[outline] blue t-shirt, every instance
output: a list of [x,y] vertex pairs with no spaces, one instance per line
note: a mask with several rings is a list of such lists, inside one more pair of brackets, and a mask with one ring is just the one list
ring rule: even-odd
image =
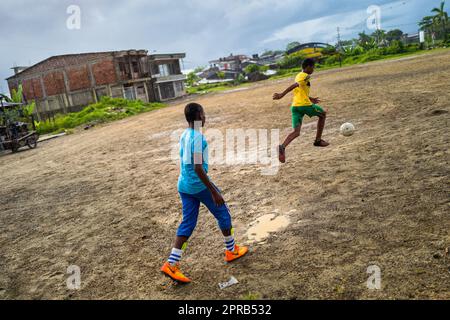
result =
[[202,166],[206,173],[208,172],[208,145],[204,136],[199,131],[189,128],[182,133],[180,140],[180,175],[178,181],[178,191],[183,193],[192,194],[196,194],[207,188],[200,179],[195,171],[194,164],[194,153],[201,153],[203,156],[203,161]]

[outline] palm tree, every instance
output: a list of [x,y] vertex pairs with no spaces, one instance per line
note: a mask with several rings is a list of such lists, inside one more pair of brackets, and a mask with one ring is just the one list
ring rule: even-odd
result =
[[433,16],[427,16],[423,18],[419,23],[420,30],[424,31],[430,35],[434,46],[434,38],[433,34],[435,33],[435,22],[433,18]]
[[444,37],[444,42],[448,41],[447,40],[447,29],[448,15],[446,11],[444,11],[445,1],[442,1],[439,8],[432,8],[432,12],[436,13],[433,19],[437,24],[441,24]]
[[423,18],[422,19],[419,23],[420,29],[420,30],[425,31],[430,31],[432,32],[434,28],[434,25],[433,16],[427,16]]

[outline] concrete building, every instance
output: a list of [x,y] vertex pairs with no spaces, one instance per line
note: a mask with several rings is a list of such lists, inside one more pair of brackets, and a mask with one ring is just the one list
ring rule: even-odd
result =
[[186,76],[181,73],[180,60],[185,57],[185,53],[163,54],[150,54],[145,50],[129,50],[125,51],[119,51],[73,54],[54,56],[40,62],[30,67],[14,67],[15,74],[7,79],[10,92],[22,84],[24,96],[27,101],[36,100],[36,113],[39,118],[60,113],[79,111],[88,104],[97,102],[102,96],[107,96],[134,100],[139,99],[145,102],[164,101],[185,95],[185,84]]
[[[230,54],[230,56],[221,58],[217,60],[209,61],[210,66],[208,70],[206,70],[201,74],[201,78],[208,80],[235,80],[243,71],[242,64],[250,59],[245,55],[236,55]],[[217,76],[218,72],[223,73],[224,77],[222,79]]]

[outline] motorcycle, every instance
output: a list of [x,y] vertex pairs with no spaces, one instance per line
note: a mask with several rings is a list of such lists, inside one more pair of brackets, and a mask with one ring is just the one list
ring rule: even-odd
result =
[[[31,150],[37,147],[39,136],[36,130],[33,115],[25,117],[22,109],[23,103],[4,102],[0,97],[0,151],[6,150],[10,150],[13,152],[17,152],[21,147],[28,146]],[[29,117],[30,123],[18,121]],[[12,117],[11,114],[16,114],[16,117]]]

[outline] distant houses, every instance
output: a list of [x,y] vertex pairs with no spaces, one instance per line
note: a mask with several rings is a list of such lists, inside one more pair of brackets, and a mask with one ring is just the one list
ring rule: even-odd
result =
[[[226,82],[235,81],[240,75],[243,76],[245,67],[254,64],[261,66],[267,66],[270,68],[276,68],[276,63],[283,58],[284,53],[277,53],[261,56],[255,54],[251,57],[242,54],[238,55],[229,54],[229,56],[220,58],[209,62],[209,67],[201,72],[197,73],[197,76],[201,78],[198,84],[221,82]],[[270,72],[268,73],[272,74],[275,72]]]
[[209,67],[205,70],[199,73],[198,76],[202,79],[199,83],[206,83],[223,82],[236,80],[243,71],[243,63],[249,60],[249,57],[245,55],[236,55],[230,54],[229,56],[210,61],[209,62]]
[[148,50],[126,50],[118,51],[71,54],[54,56],[29,67],[13,67],[15,74],[7,79],[10,92],[21,84],[23,88],[23,93],[26,100],[36,102],[36,112],[39,118],[58,113],[64,113],[78,111],[88,104],[99,101],[102,96],[109,96],[115,98],[125,98],[131,100],[139,99],[145,102],[164,101],[186,95],[185,84],[186,76],[181,73],[180,60],[185,57],[185,53],[157,54],[148,54]]

